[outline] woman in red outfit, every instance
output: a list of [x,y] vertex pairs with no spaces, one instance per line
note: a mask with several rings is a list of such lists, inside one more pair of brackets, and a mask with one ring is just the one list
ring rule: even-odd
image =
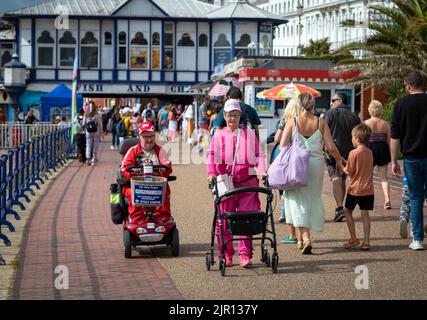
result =
[[[140,125],[139,129],[140,143],[130,148],[124,157],[121,166],[121,174],[124,179],[130,180],[132,176],[137,175],[136,173],[132,173],[126,172],[126,169],[132,166],[138,165],[139,167],[145,160],[151,160],[154,165],[163,165],[167,167],[166,171],[163,169],[159,176],[167,178],[172,172],[172,165],[167,154],[155,141],[155,126],[150,122],[145,122]],[[138,221],[145,220],[146,216],[144,207],[133,206],[132,201],[131,188],[125,185],[122,190],[122,194],[128,199],[129,205],[128,212],[129,212],[132,223],[138,223]],[[169,221],[171,215],[170,208],[170,190],[169,185],[167,187],[163,206],[156,208],[155,216],[157,220],[165,222]]]

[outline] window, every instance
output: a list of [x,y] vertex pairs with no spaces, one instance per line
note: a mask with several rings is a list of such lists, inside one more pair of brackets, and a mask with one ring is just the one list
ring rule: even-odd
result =
[[51,36],[49,32],[50,31],[43,31],[40,36],[37,40],[37,44],[38,50],[37,48],[38,58],[38,66],[42,66],[53,67],[54,55],[54,40]]
[[161,58],[160,39],[160,35],[157,31],[152,34],[152,38],[151,45],[152,43],[151,60],[151,69],[157,70],[161,69],[161,61],[160,56]]
[[126,32],[120,32],[119,35],[119,49],[118,47],[119,52],[118,56],[119,60],[118,62],[119,66],[123,68],[123,67],[126,68],[127,62],[127,36]]
[[80,57],[81,65],[82,68],[98,68],[98,41],[95,37],[93,32],[89,31],[85,33],[85,37],[81,40],[81,53]]
[[200,34],[199,39],[199,47],[207,47],[208,45],[208,38],[206,34]]
[[174,68],[174,23],[172,22],[166,22],[165,24],[164,41],[164,68],[168,70],[173,70]]
[[112,45],[112,34],[109,32],[105,32],[104,35],[104,45]]
[[9,50],[5,50],[2,54],[0,60],[0,67],[2,67],[7,63],[11,61],[12,57],[12,56]]
[[149,62],[148,59],[148,42],[143,33],[141,32],[136,32],[134,37],[131,41],[130,52],[130,68],[135,69],[148,69]]
[[181,39],[178,41],[177,45],[179,46],[194,47],[195,45],[193,40],[191,39],[191,35],[188,33],[184,33],[181,35]]
[[248,55],[248,48],[250,45],[252,41],[251,40],[251,36],[248,34],[245,33],[241,35],[239,40],[237,41],[235,45],[236,47],[236,52],[235,56],[239,58],[245,55]]
[[65,31],[63,35],[59,40],[59,66],[62,67],[73,67],[74,63],[76,47],[77,42],[70,31]]

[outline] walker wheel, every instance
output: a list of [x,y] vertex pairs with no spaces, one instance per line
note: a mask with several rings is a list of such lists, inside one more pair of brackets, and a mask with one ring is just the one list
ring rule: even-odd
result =
[[225,259],[220,259],[219,266],[220,271],[222,276],[225,276],[226,264]]
[[210,271],[212,263],[212,261],[210,253],[206,253],[206,267],[207,271]]
[[274,252],[272,256],[272,261],[271,265],[273,273],[277,273],[278,265],[279,258],[277,252]]
[[263,261],[266,267],[270,267],[270,255],[268,251],[264,251],[264,254]]

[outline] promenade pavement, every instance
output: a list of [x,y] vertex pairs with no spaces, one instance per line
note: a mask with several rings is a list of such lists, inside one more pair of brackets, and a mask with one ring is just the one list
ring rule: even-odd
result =
[[[206,179],[206,166],[202,164],[174,164],[174,173],[179,179],[171,184],[173,214],[180,232],[180,256],[175,258],[170,257],[169,249],[157,247],[152,249],[143,248],[133,252],[133,258],[129,260],[123,257],[121,226],[113,225],[110,219],[109,186],[115,179],[117,167],[120,158],[117,152],[109,149],[109,143],[103,141],[100,148],[100,161],[92,167],[74,161],[59,175],[32,213],[25,230],[18,267],[13,277],[13,286],[8,299],[215,299],[427,299],[427,283],[424,278],[427,267],[427,251],[414,252],[408,249],[409,239],[401,239],[399,235],[398,210],[402,191],[398,188],[392,188],[392,210],[384,210],[381,187],[376,183],[375,209],[372,214],[371,239],[372,250],[364,252],[359,249],[345,250],[341,246],[349,237],[345,222],[333,223],[334,204],[329,179],[325,174],[323,198],[326,210],[326,222],[324,232],[313,234],[313,255],[301,255],[295,245],[280,244],[280,238],[287,234],[287,226],[277,223],[278,250],[280,259],[278,273],[274,274],[260,262],[260,249],[257,241],[254,246],[254,266],[250,269],[243,269],[238,266],[238,257],[234,256],[234,267],[227,268],[225,277],[221,277],[217,264],[208,272],[205,266],[205,253],[209,250],[210,232],[213,216],[213,203]],[[54,269],[61,264],[69,269],[69,289],[57,290],[54,285],[58,275]],[[367,289],[356,289],[358,265],[368,272]],[[356,226],[359,237],[363,237],[360,214],[355,210]],[[279,216],[279,203],[275,201],[276,222]],[[187,149],[181,155],[189,154]]]

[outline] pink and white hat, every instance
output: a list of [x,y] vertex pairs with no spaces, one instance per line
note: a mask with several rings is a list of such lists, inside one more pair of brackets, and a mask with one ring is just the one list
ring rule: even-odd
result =
[[240,101],[236,99],[230,99],[226,101],[224,107],[224,112],[229,112],[235,110],[241,112],[240,103]]

